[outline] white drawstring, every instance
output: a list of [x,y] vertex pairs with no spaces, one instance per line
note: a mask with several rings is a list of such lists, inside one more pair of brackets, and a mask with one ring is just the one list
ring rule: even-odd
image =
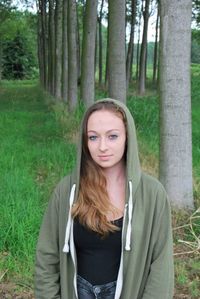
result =
[[133,182],[129,181],[129,193],[128,210],[128,224],[126,236],[126,240],[125,249],[126,251],[130,251],[131,249],[131,245],[130,247],[131,241],[131,226],[132,218],[133,206],[132,189],[132,183]]
[[74,183],[71,189],[69,203],[70,206],[69,207],[68,219],[65,235],[65,242],[63,250],[63,252],[68,253],[69,251],[69,244],[70,230],[72,219],[71,215],[71,211],[74,199],[76,185]]
[[[130,251],[131,249],[131,245],[130,247],[131,241],[131,234],[132,228],[131,230],[132,224],[131,226],[132,218],[133,207],[132,188],[132,183],[133,182],[129,181],[129,191],[128,210],[128,224],[127,228],[126,237],[125,249],[126,251]],[[74,184],[71,189],[69,202],[70,206],[69,208],[68,219],[65,236],[65,242],[63,250],[63,252],[68,253],[69,251],[69,244],[70,230],[72,219],[71,215],[71,211],[74,199],[76,185]]]

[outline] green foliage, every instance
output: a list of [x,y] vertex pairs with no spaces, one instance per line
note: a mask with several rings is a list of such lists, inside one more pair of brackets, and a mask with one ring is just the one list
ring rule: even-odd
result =
[[26,39],[22,34],[18,32],[14,39],[10,41],[4,43],[3,52],[3,70],[2,74],[4,79],[21,79],[30,78],[32,74],[32,69],[34,68],[35,64],[33,54],[29,51],[28,47],[28,43]]
[[27,12],[11,11],[10,10],[3,22],[0,24],[1,44],[3,48],[3,78],[8,79],[14,79],[19,78],[21,79],[38,77],[37,54],[37,42],[36,38],[37,28],[37,22],[36,15]]
[[192,15],[193,19],[198,27],[200,26],[200,0],[192,0],[192,7],[193,7],[192,11]]
[[192,29],[192,39],[191,56],[191,62],[194,63],[200,63],[200,30],[198,29]]

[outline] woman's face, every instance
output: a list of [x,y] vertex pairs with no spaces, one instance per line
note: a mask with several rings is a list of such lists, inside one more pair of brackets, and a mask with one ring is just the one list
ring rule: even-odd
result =
[[103,168],[110,168],[122,163],[125,148],[126,140],[126,131],[124,123],[122,119],[113,112],[106,110],[99,110],[92,113],[89,117],[87,125],[88,149],[92,158],[97,164]]

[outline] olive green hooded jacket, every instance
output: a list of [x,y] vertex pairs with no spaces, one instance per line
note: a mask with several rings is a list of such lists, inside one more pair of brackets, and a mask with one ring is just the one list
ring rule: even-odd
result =
[[[110,99],[104,99],[104,101],[111,101],[122,107],[126,115],[127,123],[127,136],[126,177],[126,200],[123,223],[122,234],[122,246],[121,259],[116,288],[115,299],[173,299],[174,270],[173,265],[173,248],[170,207],[166,193],[162,185],[154,178],[141,172],[138,154],[136,133],[133,119],[129,111],[123,103]],[[77,157],[77,164],[72,174],[64,178],[55,189],[45,214],[41,227],[37,247],[36,255],[35,278],[35,299],[77,299],[76,273],[77,275],[76,252],[73,237],[73,220],[71,216],[71,208],[73,203],[77,197],[79,184],[82,142],[80,139]]]

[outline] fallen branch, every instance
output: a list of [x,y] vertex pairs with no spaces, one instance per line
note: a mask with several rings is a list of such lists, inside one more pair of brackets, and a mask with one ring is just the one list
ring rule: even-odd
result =
[[199,219],[200,221],[200,215],[196,215],[199,213],[200,213],[200,207],[188,218],[189,223],[186,224],[175,228],[173,229],[174,231],[177,230],[184,228],[188,228],[190,231],[190,235],[192,235],[194,239],[194,241],[190,241],[179,239],[178,242],[183,244],[191,249],[190,251],[186,251],[177,253],[174,254],[174,256],[185,254],[200,254],[200,234],[198,235],[195,233],[194,226],[196,226],[196,222],[195,224],[194,221]]

